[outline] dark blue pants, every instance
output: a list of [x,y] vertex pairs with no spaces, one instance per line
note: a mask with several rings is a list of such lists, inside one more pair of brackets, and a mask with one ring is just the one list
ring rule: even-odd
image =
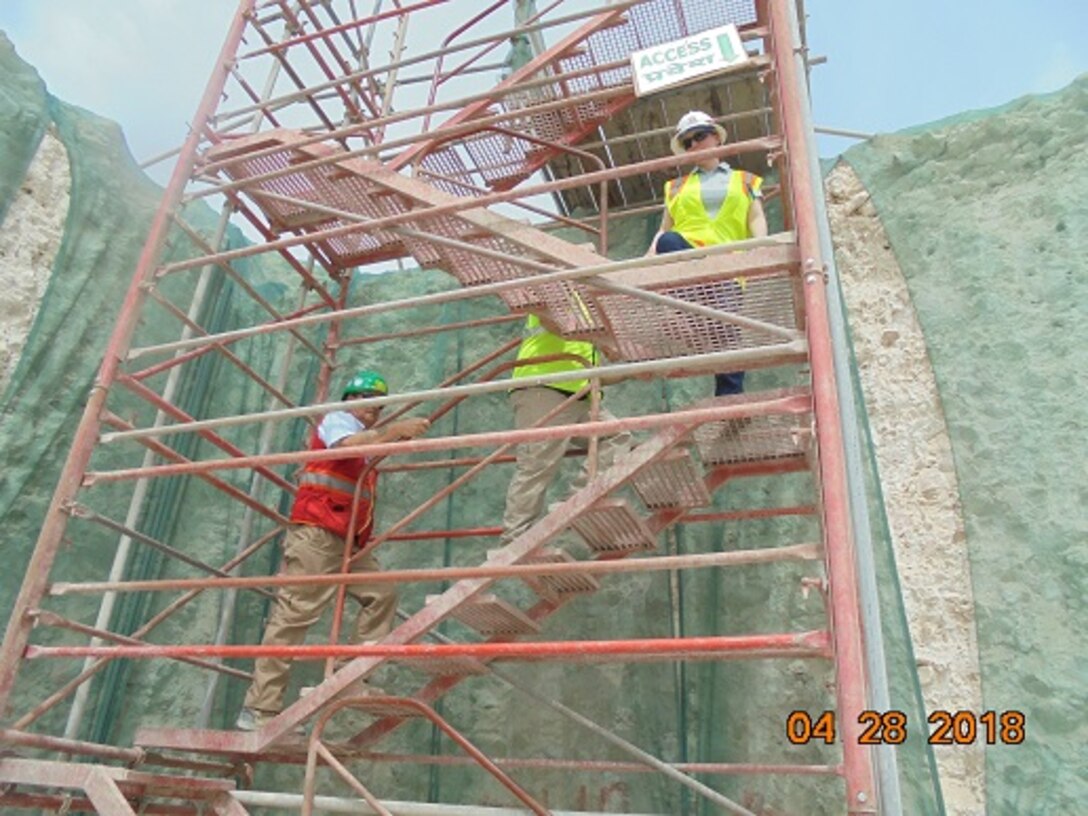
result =
[[[723,396],[743,393],[745,371],[721,373],[715,375],[715,396]],[[662,254],[692,249],[693,247],[682,235],[673,231],[666,231],[659,236],[656,243],[656,253]],[[736,289],[738,301],[739,299],[739,288],[736,284],[732,284],[732,288]]]

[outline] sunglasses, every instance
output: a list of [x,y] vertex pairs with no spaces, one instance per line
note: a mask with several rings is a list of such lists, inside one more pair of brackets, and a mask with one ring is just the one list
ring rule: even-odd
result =
[[691,135],[687,136],[680,141],[685,150],[689,150],[695,144],[699,143],[712,134],[716,133],[716,131],[712,129],[703,129],[705,130],[694,131]]

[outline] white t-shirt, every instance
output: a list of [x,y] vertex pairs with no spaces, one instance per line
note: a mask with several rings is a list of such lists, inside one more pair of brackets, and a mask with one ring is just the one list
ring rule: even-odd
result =
[[350,413],[345,411],[334,411],[324,416],[317,429],[318,436],[328,448],[332,448],[340,441],[356,433],[366,430],[366,426]]

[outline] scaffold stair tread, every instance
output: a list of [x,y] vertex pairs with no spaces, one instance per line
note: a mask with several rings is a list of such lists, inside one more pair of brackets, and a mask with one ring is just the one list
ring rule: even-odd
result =
[[[533,634],[540,632],[540,626],[514,605],[492,594],[482,594],[462,604],[452,613],[452,617],[486,636]],[[441,596],[428,596],[426,603],[430,603]]]
[[[591,593],[599,589],[600,583],[594,575],[566,572],[561,574],[527,577],[524,582],[539,596],[547,601],[554,602],[573,595]],[[524,564],[558,564],[577,563],[576,559],[566,551],[561,549],[546,547],[520,562]]]
[[706,486],[702,470],[688,449],[682,448],[660,458],[635,476],[632,481],[634,489],[645,506],[650,510],[691,508],[710,506],[712,498]]
[[811,438],[810,415],[799,416],[772,414],[757,416],[748,416],[705,424],[696,429],[693,435],[700,457],[705,465],[734,465],[804,457],[809,450]]
[[571,525],[593,551],[600,553],[633,552],[657,550],[657,538],[647,525],[645,519],[634,510],[627,500],[620,498],[608,498],[599,501],[588,510],[572,519]]

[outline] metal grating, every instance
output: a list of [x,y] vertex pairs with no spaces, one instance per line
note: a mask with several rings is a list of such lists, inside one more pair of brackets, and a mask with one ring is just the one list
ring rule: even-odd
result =
[[[623,360],[634,361],[710,353],[719,351],[760,348],[785,343],[784,339],[759,330],[733,325],[688,312],[647,302],[625,295],[598,295],[596,299],[615,339],[617,349]],[[787,329],[797,329],[793,284],[789,272],[782,272],[748,279],[744,288],[732,281],[718,281],[658,290],[662,294],[689,302],[734,313]]]
[[[286,202],[260,197],[260,189],[373,219],[419,211],[419,215],[405,224],[411,229],[451,239],[515,258],[528,257],[540,262],[527,248],[452,215],[430,216],[410,198],[396,193],[367,178],[361,171],[372,165],[364,161],[313,168],[256,183],[246,188],[277,231],[326,229],[352,223],[345,219]],[[536,272],[514,263],[416,237],[399,235],[385,230],[355,232],[318,241],[335,265],[357,263],[362,256],[396,246],[396,255],[408,251],[422,267],[441,268],[466,286],[531,278]],[[509,290],[499,295],[513,311],[539,308],[552,316],[563,333],[594,332],[603,328],[594,304],[584,288],[569,282]],[[238,181],[332,153],[337,149],[322,144],[296,148],[289,143],[305,138],[301,133],[282,130],[261,135],[257,140],[231,142],[227,174]],[[456,154],[449,153],[433,166],[457,172]],[[279,143],[285,148],[264,157],[249,158],[245,155]],[[447,182],[445,192],[461,186]],[[432,187],[443,187],[429,180]]]
[[486,636],[510,636],[539,633],[540,629],[539,625],[514,606],[492,594],[483,594],[459,607],[451,614],[454,618]]
[[[538,595],[548,601],[557,602],[566,597],[578,594],[594,593],[600,586],[599,581],[594,576],[587,574],[565,573],[563,574],[534,576],[525,578],[525,583]],[[566,551],[550,548],[543,548],[534,555],[523,560],[522,564],[544,564],[577,563],[575,559]]]
[[[378,218],[406,211],[406,205],[392,197],[379,194],[379,189],[358,175],[341,173],[329,166],[304,170],[253,183],[242,188],[268,218],[274,232],[305,232],[342,226],[351,222],[336,216],[309,209],[302,205],[261,197],[260,192],[267,192],[353,213],[368,218]],[[224,171],[233,181],[244,181],[258,175],[281,170],[331,153],[336,149],[326,145],[313,145],[297,148],[285,143],[303,136],[282,132],[262,135],[245,143],[235,142],[226,143],[220,152],[213,148],[207,155],[208,161],[216,161],[225,153],[228,163]],[[335,262],[341,258],[390,251],[400,254],[398,238],[387,230],[361,231],[317,242]],[[264,156],[250,157],[246,155],[277,145],[284,144],[284,149]]]
[[620,499],[604,499],[573,520],[572,526],[592,550],[599,553],[607,553],[649,551],[657,549],[657,540],[643,518],[636,513],[627,501]]
[[749,463],[803,456],[807,451],[811,435],[808,426],[809,418],[787,415],[769,415],[756,417],[747,417],[706,424],[696,429],[693,434],[700,456],[705,464],[712,465]]
[[702,471],[687,449],[678,449],[657,460],[635,476],[632,481],[633,487],[646,507],[652,510],[703,507],[712,504],[712,499],[704,481]]
[[483,191],[478,188],[472,171],[454,146],[444,146],[428,152],[419,162],[419,166],[427,176],[427,180],[437,188],[450,194],[462,197],[473,195],[482,195]]

